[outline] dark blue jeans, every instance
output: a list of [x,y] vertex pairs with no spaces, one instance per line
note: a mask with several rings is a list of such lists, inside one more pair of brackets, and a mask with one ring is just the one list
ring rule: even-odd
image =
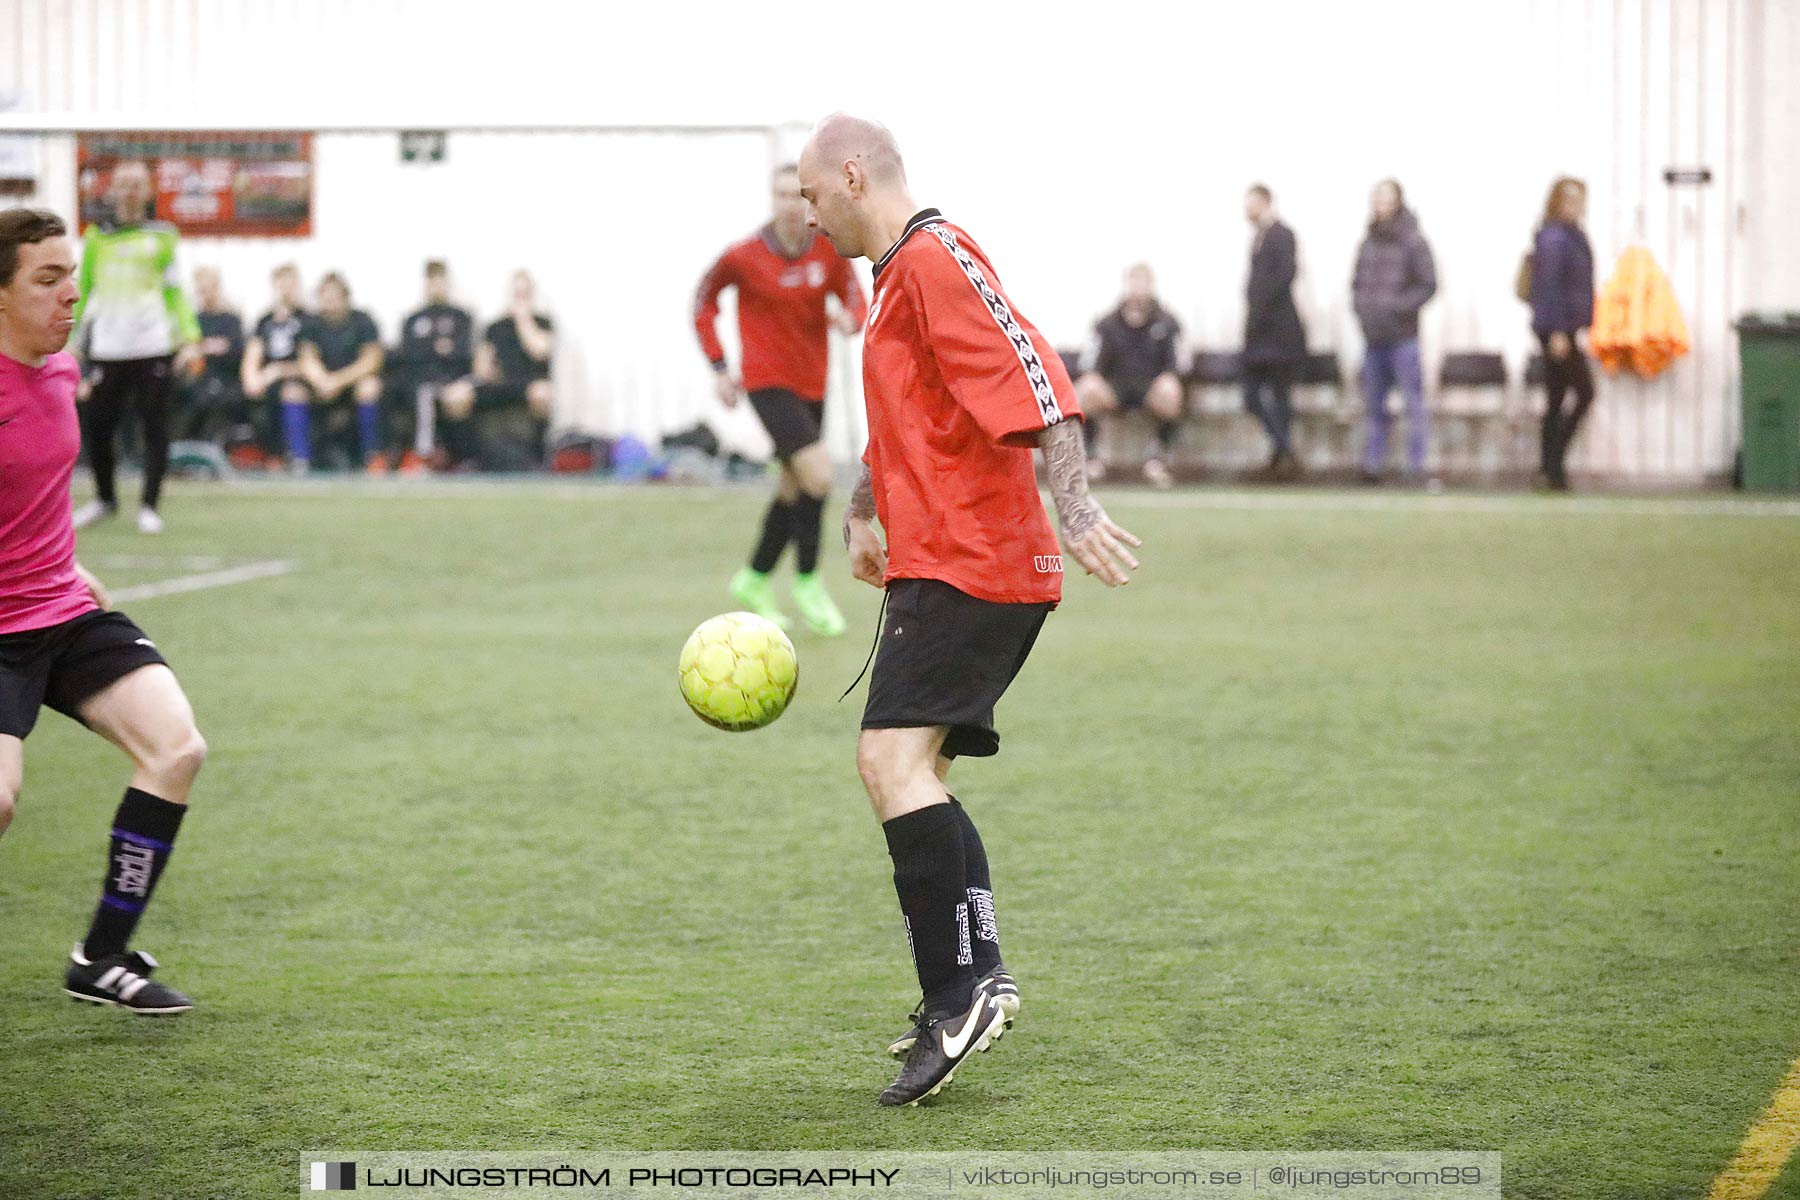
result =
[[1424,401],[1421,359],[1419,341],[1415,338],[1400,343],[1367,346],[1361,373],[1361,382],[1367,419],[1364,470],[1378,474],[1386,465],[1388,436],[1391,420],[1386,403],[1390,390],[1397,382],[1404,398],[1408,429],[1407,461],[1409,471],[1416,475],[1423,471],[1428,432]]
[[[1273,455],[1290,453],[1292,406],[1290,394],[1292,369],[1284,364],[1243,363],[1241,370],[1244,406],[1264,427],[1270,438]],[[1269,402],[1264,403],[1262,396],[1266,390]]]

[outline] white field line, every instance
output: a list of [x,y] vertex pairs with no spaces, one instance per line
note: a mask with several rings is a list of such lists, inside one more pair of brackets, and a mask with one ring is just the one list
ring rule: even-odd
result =
[[110,569],[146,569],[173,568],[189,571],[205,571],[223,568],[230,560],[219,556],[203,556],[110,554],[91,557],[81,556],[82,564]]
[[269,560],[228,568],[189,574],[118,589],[109,594],[114,603],[125,603],[228,586],[288,574],[298,569],[299,564],[291,560]]

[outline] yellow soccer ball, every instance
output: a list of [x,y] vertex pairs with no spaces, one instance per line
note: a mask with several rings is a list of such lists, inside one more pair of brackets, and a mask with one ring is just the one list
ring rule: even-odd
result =
[[692,711],[706,723],[729,732],[760,729],[776,720],[785,710],[796,690],[798,675],[797,654],[787,635],[771,621],[748,612],[733,612],[710,618],[695,629],[680,653],[678,673],[681,694]]

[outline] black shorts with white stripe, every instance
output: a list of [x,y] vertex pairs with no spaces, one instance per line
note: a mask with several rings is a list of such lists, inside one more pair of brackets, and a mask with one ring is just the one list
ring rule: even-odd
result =
[[139,668],[167,662],[155,645],[130,618],[119,612],[96,610],[51,627],[0,635],[0,733],[24,739],[33,730],[41,707],[47,705],[79,722],[79,707],[97,693]]

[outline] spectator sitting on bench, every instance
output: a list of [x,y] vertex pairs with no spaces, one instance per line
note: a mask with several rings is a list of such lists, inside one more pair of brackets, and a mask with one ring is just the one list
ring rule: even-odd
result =
[[552,318],[535,310],[535,284],[529,272],[520,269],[513,274],[510,312],[488,325],[476,350],[473,377],[445,386],[441,403],[444,449],[455,463],[472,463],[487,470],[526,470],[542,465],[545,439],[555,403],[550,367],[555,342]]
[[[1081,358],[1075,386],[1080,405],[1089,418],[1087,428],[1093,430],[1096,418],[1122,410],[1147,409],[1156,422],[1156,442],[1142,464],[1143,475],[1154,487],[1167,488],[1173,479],[1166,461],[1182,413],[1184,356],[1180,323],[1156,299],[1152,270],[1142,262],[1127,269],[1122,297],[1117,308],[1096,323],[1093,336]],[[1096,479],[1104,473],[1104,465],[1089,442],[1089,474]]]
[[[326,431],[336,434],[338,422],[334,408],[347,401],[354,405],[356,445],[360,462],[377,468],[381,441],[381,375],[384,353],[376,323],[366,312],[351,307],[349,287],[340,275],[330,272],[318,284],[318,311],[305,325],[300,344],[300,369],[314,396],[314,405],[330,423]],[[301,405],[296,413],[284,403],[283,414],[291,461],[296,465],[310,463],[312,448],[311,410]]]
[[[257,425],[265,430],[272,425],[286,430],[291,422],[303,421],[312,394],[301,373],[299,359],[300,340],[309,316],[304,309],[301,281],[297,267],[290,263],[275,267],[271,277],[275,297],[273,305],[257,322],[245,346],[241,381],[245,396],[262,415]],[[285,448],[281,440],[269,436],[260,447],[268,455],[279,455]],[[289,469],[304,472],[307,463],[289,461]],[[290,410],[299,415],[290,419]]]
[[405,475],[420,472],[435,450],[437,412],[445,390],[471,374],[473,359],[473,321],[469,312],[450,302],[451,288],[447,265],[441,260],[430,260],[424,265],[425,305],[404,319],[396,353],[388,360],[389,431],[402,449],[398,456],[399,471]]
[[215,266],[202,266],[193,273],[198,304],[196,314],[201,334],[197,357],[179,390],[176,435],[180,439],[213,441],[222,438],[232,426],[247,424],[246,404],[240,381],[245,345],[243,325],[240,316],[223,298],[220,273]]

